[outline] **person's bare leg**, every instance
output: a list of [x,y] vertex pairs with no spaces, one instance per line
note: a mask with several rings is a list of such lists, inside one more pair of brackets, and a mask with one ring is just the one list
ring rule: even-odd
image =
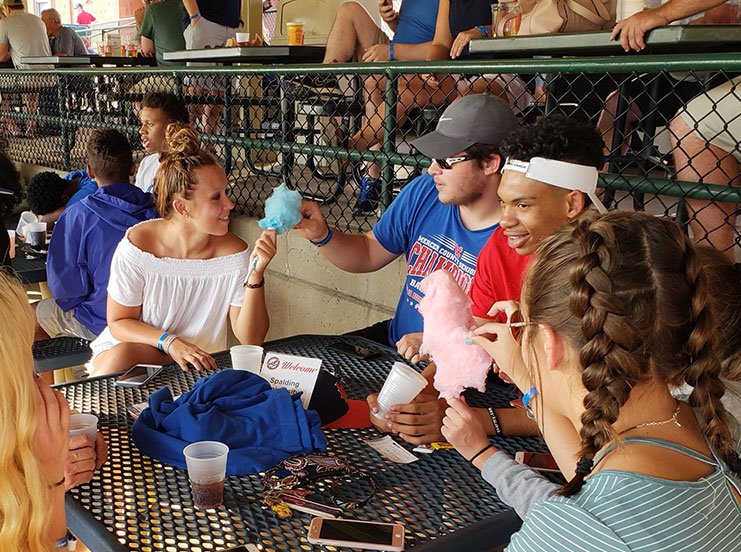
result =
[[163,364],[171,362],[171,358],[158,350],[154,347],[144,344],[138,343],[121,343],[97,355],[94,360],[91,376],[99,376],[123,371],[136,364]]
[[[606,156],[610,155],[613,141],[615,119],[618,117],[617,110],[619,99],[619,93],[613,92],[606,101],[597,123],[597,127],[603,139],[605,145],[604,150]],[[621,144],[619,154],[622,155],[627,152],[630,136],[637,122],[642,115],[637,106],[632,102],[630,102],[626,116],[623,132],[623,143]],[[603,170],[607,170],[609,163],[606,162]]]
[[[23,97],[28,114],[34,115],[38,113],[39,93],[23,93]],[[26,122],[26,128],[25,135],[28,137],[35,137],[37,132],[37,121],[29,118]]]
[[[397,98],[397,126],[404,123],[410,111],[416,107],[424,108],[430,106],[438,106],[446,103],[449,95],[443,85],[438,88],[431,88],[419,75],[409,77],[400,77],[399,82],[399,92]],[[348,146],[366,150],[371,146],[381,142],[384,134],[383,125],[385,106],[382,100],[376,109],[371,115],[361,130],[348,140]]]
[[328,37],[323,63],[342,63],[361,59],[364,51],[375,43],[379,30],[365,9],[358,2],[351,1],[341,5],[338,11]]
[[[739,163],[731,154],[707,142],[691,129],[681,116],[676,116],[670,124],[672,146],[678,180],[687,181],[700,181],[707,184],[736,185],[741,184],[741,171]],[[728,202],[709,202],[704,200],[688,199],[687,204],[692,216],[690,227],[696,242],[714,247],[723,252],[734,262],[734,246],[736,235],[735,227],[737,204]]]

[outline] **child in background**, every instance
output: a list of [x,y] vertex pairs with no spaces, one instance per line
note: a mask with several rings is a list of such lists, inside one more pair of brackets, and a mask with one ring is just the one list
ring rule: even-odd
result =
[[70,173],[64,177],[53,171],[46,171],[36,174],[28,185],[26,194],[30,209],[38,218],[39,222],[55,223],[66,208],[94,193],[98,188],[96,181],[91,178],[85,168]]

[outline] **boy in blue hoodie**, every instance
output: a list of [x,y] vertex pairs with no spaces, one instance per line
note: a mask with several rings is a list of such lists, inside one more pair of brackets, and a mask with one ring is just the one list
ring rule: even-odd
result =
[[140,222],[157,216],[151,194],[144,192],[128,182],[135,169],[131,148],[125,136],[114,129],[96,129],[87,145],[88,173],[98,184],[97,191],[65,209],[56,224],[49,247],[47,266],[47,280],[54,299],[43,299],[37,306],[36,313],[39,324],[49,336],[68,335],[92,340],[106,327],[107,287],[112,257],[117,245],[128,228]]

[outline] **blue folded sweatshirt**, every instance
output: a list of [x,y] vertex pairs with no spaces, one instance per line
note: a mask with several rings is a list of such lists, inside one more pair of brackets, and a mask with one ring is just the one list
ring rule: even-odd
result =
[[173,401],[169,387],[163,387],[149,397],[149,408],[145,409],[136,421],[132,430],[133,440],[142,452],[169,465],[186,468],[183,448],[191,443],[204,440],[220,441],[228,445],[227,476],[237,476],[258,473],[272,467],[290,456],[326,449],[326,439],[321,429],[321,422],[316,411],[304,410],[298,394],[292,395],[285,389],[273,389],[261,376],[245,371],[225,370],[196,381],[192,390]]

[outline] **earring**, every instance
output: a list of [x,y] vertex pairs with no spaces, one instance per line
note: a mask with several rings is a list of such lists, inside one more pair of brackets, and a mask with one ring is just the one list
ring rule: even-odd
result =
[[188,212],[185,212],[183,216],[186,218],[189,218],[190,216]]

